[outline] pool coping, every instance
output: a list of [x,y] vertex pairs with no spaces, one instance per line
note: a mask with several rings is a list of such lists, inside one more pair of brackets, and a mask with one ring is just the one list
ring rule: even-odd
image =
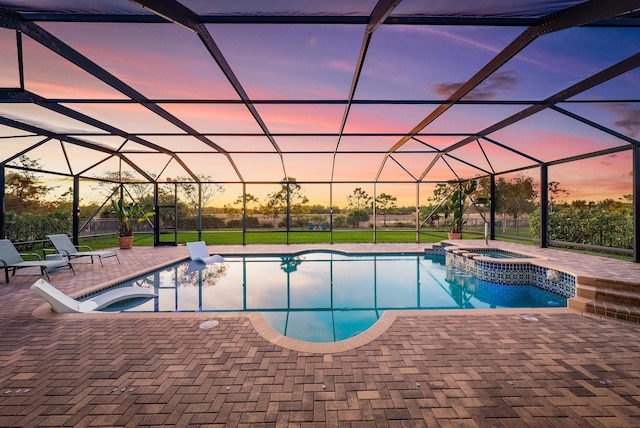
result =
[[[171,312],[141,313],[113,313],[107,312],[62,314],[54,312],[48,303],[44,303],[32,310],[32,316],[45,320],[80,320],[106,318],[136,319],[143,318],[163,318],[172,317],[176,318],[210,320],[215,319],[220,320],[236,318],[245,318],[250,321],[256,333],[271,343],[293,351],[323,354],[339,353],[355,349],[372,342],[386,331],[398,317],[407,316],[433,316],[437,315],[458,316],[463,316],[467,314],[484,315],[504,314],[521,315],[529,313],[541,314],[554,313],[580,312],[568,307],[552,308],[511,308],[463,310],[457,309],[387,310],[382,315],[373,325],[363,332],[350,338],[336,342],[320,343],[302,341],[285,336],[273,329],[266,321],[262,314],[255,312],[191,312],[175,313]],[[121,283],[148,273],[150,269],[142,269],[125,276],[100,283],[94,286],[69,294],[73,299],[115,286]],[[313,251],[317,250],[348,254],[384,254],[390,252],[384,250],[376,252],[343,249],[337,250],[330,248],[312,248],[306,251]],[[245,255],[258,256],[276,254],[263,251],[258,252],[246,252],[242,254],[231,252],[219,252],[225,256],[238,256]],[[152,268],[157,270],[189,259],[181,256]],[[291,248],[291,251],[278,251],[277,254],[298,254],[305,251]],[[404,253],[419,254],[419,252],[408,251]],[[539,255],[535,260],[542,261]],[[509,260],[523,260],[521,259],[505,259]],[[535,259],[526,259],[530,261]]]
[[319,343],[302,341],[285,336],[273,329],[266,321],[262,314],[255,312],[193,312],[171,313],[164,312],[158,313],[121,313],[105,312],[83,313],[71,313],[63,314],[54,312],[48,302],[36,308],[32,313],[35,318],[46,320],[73,320],[80,321],[91,319],[117,318],[122,319],[145,319],[154,318],[163,319],[170,318],[203,320],[201,322],[214,320],[221,322],[233,319],[244,318],[249,320],[256,333],[272,344],[294,351],[319,354],[331,354],[344,352],[356,349],[373,341],[386,332],[398,317],[433,316],[452,316],[481,315],[488,316],[497,314],[519,316],[544,316],[545,314],[574,313],[581,314],[576,310],[568,307],[554,308],[512,308],[464,310],[460,309],[432,310],[387,310],[382,315],[370,328],[355,336],[341,341],[326,343]]

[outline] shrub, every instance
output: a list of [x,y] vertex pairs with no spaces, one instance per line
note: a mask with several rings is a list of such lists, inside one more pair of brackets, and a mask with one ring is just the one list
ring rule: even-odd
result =
[[[613,208],[600,204],[577,206],[564,205],[555,207],[554,211],[549,213],[548,220],[548,239],[553,240],[615,248],[632,249],[633,216],[630,207]],[[530,217],[530,226],[532,234],[535,238],[540,239],[539,210],[535,210]]]
[[53,212],[45,214],[30,214],[19,215],[11,211],[6,214],[6,237],[13,242],[19,242],[41,240],[45,240],[48,234],[62,233],[69,234],[72,228],[72,222],[71,213],[63,212]]

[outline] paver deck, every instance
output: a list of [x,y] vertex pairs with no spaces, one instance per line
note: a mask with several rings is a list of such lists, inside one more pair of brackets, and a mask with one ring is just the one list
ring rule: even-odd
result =
[[[377,334],[349,349],[297,350],[278,345],[255,329],[259,322],[246,315],[201,313],[119,316],[54,315],[41,318],[32,313],[45,302],[28,288],[38,276],[25,276],[24,271],[0,288],[0,426],[402,426],[421,427],[455,426],[628,427],[640,426],[640,325],[583,315],[567,309],[445,312],[432,311],[395,313]],[[66,270],[51,275],[51,282],[69,295],[188,256],[185,246],[118,250],[122,265],[109,258],[103,267],[75,262],[76,276]],[[631,281],[640,279],[639,264],[505,243],[491,245],[545,255],[556,267],[580,275]],[[425,244],[334,245],[330,248],[367,251],[412,251],[424,249]],[[222,254],[292,251],[304,247],[292,246],[226,246],[210,248]],[[209,318],[221,321],[217,327],[204,330],[198,326]],[[538,318],[536,323],[521,318],[524,313]]]

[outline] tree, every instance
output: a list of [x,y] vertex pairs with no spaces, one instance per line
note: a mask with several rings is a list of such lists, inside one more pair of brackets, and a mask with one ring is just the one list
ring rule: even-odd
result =
[[116,192],[120,186],[120,183],[125,183],[126,193],[130,194],[132,199],[139,202],[149,197],[152,193],[153,188],[152,184],[137,177],[128,171],[108,171],[101,175],[102,180],[98,181],[95,190],[102,194],[104,199],[111,197]]
[[508,181],[503,178],[496,180],[496,211],[503,213],[503,233],[506,233],[506,215],[511,215],[515,220],[523,213],[527,214],[533,212],[536,207],[535,201],[538,196],[538,192],[533,183],[533,178],[520,174]]
[[56,210],[66,212],[72,212],[73,198],[73,189],[74,188],[70,187],[58,197],[55,202]]
[[354,189],[353,193],[347,197],[348,208],[355,210],[367,209],[371,207],[372,199],[362,188],[358,187],[359,188]]
[[[432,196],[427,200],[434,202],[435,206],[439,206],[438,210],[433,214],[431,218],[439,219],[437,212],[441,213],[445,223],[448,224],[448,219],[454,208],[450,200],[450,197],[457,187],[457,184],[453,183],[438,183],[435,187]],[[425,216],[428,215],[434,211],[430,210]]]
[[347,197],[348,208],[352,211],[347,215],[347,223],[350,225],[354,225],[359,228],[361,223],[369,220],[369,211],[372,206],[372,197],[365,191],[359,187],[354,189],[353,193]]
[[[232,221],[237,214],[242,214],[243,200],[243,196],[239,195],[232,203],[225,204],[223,208],[224,215],[230,217]],[[250,204],[259,204],[259,199],[250,193],[246,193],[245,197],[247,210],[246,215],[250,217]],[[253,213],[255,213],[256,209],[254,206]]]
[[301,185],[297,183],[295,178],[291,177],[284,177],[280,190],[268,194],[266,203],[261,207],[264,214],[270,216],[274,219],[274,226],[277,227],[276,220],[281,213],[287,212],[287,220],[286,224],[291,225],[291,214],[300,214],[304,212],[304,205],[308,203],[308,199],[303,193]]
[[[253,195],[249,193],[246,193],[245,198],[247,210],[248,211],[249,211],[251,206],[254,205],[253,210],[253,214],[255,214],[257,208],[255,207],[259,205],[259,198],[258,198]],[[234,202],[234,204],[242,204],[243,200],[241,195]],[[249,214],[247,211],[247,217]]]
[[231,203],[228,203],[223,206],[223,212],[227,218],[228,218],[232,221],[234,220],[237,215],[241,214],[241,209],[235,206]]
[[[425,223],[430,227],[435,227],[437,221],[439,227],[440,214],[436,211],[436,206],[432,204],[420,206],[419,213],[420,222],[421,226]],[[431,214],[431,215],[427,223],[427,217]]]
[[383,216],[383,225],[386,226],[386,216],[389,210],[397,208],[396,202],[397,198],[393,196],[389,195],[385,193],[382,193],[376,197],[376,208]]
[[40,177],[31,170],[37,170],[42,168],[39,161],[22,155],[17,160],[21,167],[26,169],[15,171],[8,171],[5,176],[5,211],[13,211],[19,214],[30,213],[34,213],[40,211],[45,202],[45,197],[55,187],[50,187],[40,183]]
[[282,210],[281,202],[275,197],[275,194],[269,194],[267,200],[264,204],[259,207],[265,217],[271,217],[273,222],[273,226],[277,228],[277,223],[276,221]]
[[549,211],[553,211],[554,205],[564,202],[564,198],[569,195],[569,192],[564,189],[560,188],[560,183],[556,181],[552,181],[548,183],[549,199]]
[[462,233],[462,226],[464,225],[465,221],[463,217],[468,205],[466,200],[476,191],[477,185],[477,180],[467,180],[469,181],[457,183],[457,188],[451,195],[449,199],[452,207],[453,219],[451,226],[451,233],[458,234]]
[[[200,186],[198,186],[198,183],[193,183],[191,177],[178,177],[174,180],[177,182],[178,189],[181,190],[187,200],[187,205],[193,212],[197,212],[200,202],[203,207],[219,196],[224,193],[225,189],[220,185],[214,182],[213,181],[213,177],[206,175],[197,175],[197,178],[201,181]],[[200,187],[200,193],[199,197],[198,187]]]
[[354,209],[347,214],[346,222],[350,226],[359,228],[361,223],[368,221],[370,217],[369,213],[365,210],[361,209]]
[[41,169],[40,161],[23,155],[17,158],[17,162],[22,169],[8,171],[5,175],[5,210],[6,238],[15,241],[22,241],[45,240],[47,234],[58,233],[68,233],[72,226],[72,221],[69,197],[70,193],[66,192],[54,201],[47,200],[48,193],[55,188],[42,184],[36,171]]

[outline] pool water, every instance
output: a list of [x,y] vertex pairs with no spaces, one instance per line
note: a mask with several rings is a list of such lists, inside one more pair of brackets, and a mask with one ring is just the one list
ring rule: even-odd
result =
[[445,267],[443,258],[426,257],[422,254],[376,255],[347,255],[330,252],[307,252],[292,256],[249,256],[225,257],[225,263],[206,266],[195,262],[183,262],[156,271],[125,284],[154,287],[158,293],[157,298],[144,301],[134,300],[109,307],[110,311],[143,312],[260,312],[274,329],[286,336],[310,342],[334,342],[357,335],[372,326],[386,310],[504,308],[566,306],[565,298],[534,286],[524,285],[500,285],[481,280]]
[[467,249],[466,251],[488,257],[502,259],[525,258],[533,258],[533,256],[525,255],[509,251],[496,249]]

